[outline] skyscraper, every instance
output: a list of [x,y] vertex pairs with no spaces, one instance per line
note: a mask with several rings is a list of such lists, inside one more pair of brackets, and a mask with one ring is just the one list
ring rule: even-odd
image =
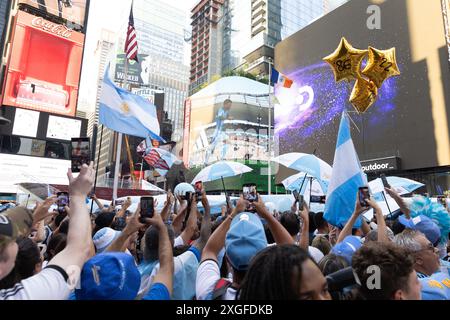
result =
[[[117,34],[108,30],[102,29],[100,39],[97,44],[96,55],[99,63],[96,100],[95,111],[94,113],[89,115],[89,119],[88,136],[92,136],[93,128],[95,124],[98,124],[98,119],[99,103],[104,75],[107,65],[115,51]],[[98,176],[103,177],[108,166],[111,160],[111,150],[113,149],[111,145],[113,140],[113,134],[111,130],[105,127],[104,128],[101,149],[100,148],[100,126],[97,138],[96,160],[100,149],[100,160],[98,164]]]
[[184,22],[186,18],[184,12],[165,3],[155,0],[134,0],[134,18],[139,48],[138,53],[145,56],[144,61],[140,61],[148,79],[145,79],[151,89],[163,90],[165,94],[164,110],[172,121],[174,130],[172,140],[176,141],[182,138],[184,101],[187,97],[188,89],[189,67],[183,64],[184,34]]
[[189,91],[190,95],[197,90],[203,84],[211,81],[215,75],[220,75],[229,70],[241,69],[262,78],[268,76],[269,70],[269,63],[273,63],[274,48],[277,43],[299,30],[305,27],[313,21],[346,2],[349,0],[216,0],[200,0],[191,12],[192,38],[190,84]]
[[210,81],[214,75],[220,75],[222,72],[222,49],[223,37],[222,32],[223,20],[226,16],[223,13],[223,5],[225,0],[201,0],[191,11],[192,39],[189,93],[191,93],[205,83]]

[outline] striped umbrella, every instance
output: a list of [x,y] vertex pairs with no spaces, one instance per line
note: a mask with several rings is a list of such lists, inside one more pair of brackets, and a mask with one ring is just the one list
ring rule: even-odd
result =
[[[311,195],[324,195],[327,193],[329,181],[325,180],[318,179],[314,177],[303,172],[299,173],[291,176],[283,180],[282,183],[286,190],[292,191],[297,190],[303,195],[308,188],[312,189]],[[309,183],[310,179],[313,182]]]
[[199,181],[206,182],[221,179],[223,184],[225,190],[223,178],[236,176],[244,173],[251,172],[253,169],[243,164],[237,162],[225,161],[219,161],[202,169],[195,177],[191,183],[194,184]]
[[310,154],[300,153],[286,153],[288,154],[281,155],[273,159],[275,161],[287,167],[298,171],[303,172],[312,176],[320,181],[328,181],[331,179],[332,167],[327,163],[314,155]]
[[[387,181],[392,188],[399,194],[402,195],[410,193],[424,186],[424,184],[410,179],[394,176],[387,177]],[[376,179],[369,182],[369,186],[373,195],[384,192],[384,187],[381,178]]]

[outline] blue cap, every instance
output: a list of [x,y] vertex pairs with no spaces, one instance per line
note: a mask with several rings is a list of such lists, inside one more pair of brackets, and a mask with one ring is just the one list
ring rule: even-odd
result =
[[420,215],[411,219],[407,219],[403,216],[399,216],[399,222],[407,228],[413,229],[422,232],[431,243],[434,244],[440,239],[441,235],[440,229],[437,224],[433,222],[434,221],[424,215]]
[[140,285],[141,279],[140,274],[135,264],[134,258],[130,255],[125,253],[112,252],[110,253],[102,253],[95,256],[88,260],[84,265],[81,273],[80,282],[80,289],[75,290],[77,300],[133,300],[137,295]]
[[422,285],[422,300],[450,300],[450,277],[444,273],[440,272],[434,274],[430,277],[419,279]]
[[226,236],[225,248],[228,259],[234,269],[241,271],[247,270],[251,259],[260,251],[267,247],[267,240],[265,235],[264,228],[259,217],[256,214],[244,212],[234,218],[232,222],[229,230]]
[[354,236],[348,235],[350,236],[345,237],[343,241],[335,245],[332,249],[332,253],[333,253],[344,258],[351,266],[352,262],[352,257],[353,255],[362,245],[360,238]]

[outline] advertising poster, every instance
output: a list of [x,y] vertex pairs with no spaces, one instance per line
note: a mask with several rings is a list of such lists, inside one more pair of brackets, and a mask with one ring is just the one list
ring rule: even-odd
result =
[[70,116],[75,116],[83,51],[84,35],[65,26],[47,20],[39,16],[35,16],[19,10],[16,17],[9,62],[5,76],[3,95],[3,104],[28,109]]

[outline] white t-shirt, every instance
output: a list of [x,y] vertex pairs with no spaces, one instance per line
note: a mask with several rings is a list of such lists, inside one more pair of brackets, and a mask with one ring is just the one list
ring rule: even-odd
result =
[[[195,284],[200,255],[198,249],[191,247],[189,250],[174,258],[174,274],[172,300],[191,300],[195,295]],[[138,299],[142,298],[147,293],[154,281],[154,277],[155,277],[160,268],[159,261],[152,270],[150,275],[141,274],[141,284],[138,295]]]
[[61,268],[54,265],[50,265],[37,274],[18,283],[13,288],[0,290],[0,300],[67,300],[71,291],[67,282],[68,276],[66,272]]
[[174,248],[178,246],[182,246],[185,245],[185,244],[182,237],[180,236],[178,236],[178,237],[174,239]]
[[[197,273],[196,284],[196,296],[197,300],[212,300],[213,291],[216,284],[221,278],[220,273],[220,269],[218,263],[214,260],[205,260],[199,265]],[[223,300],[235,300],[236,294],[236,289],[229,287],[224,295]]]

